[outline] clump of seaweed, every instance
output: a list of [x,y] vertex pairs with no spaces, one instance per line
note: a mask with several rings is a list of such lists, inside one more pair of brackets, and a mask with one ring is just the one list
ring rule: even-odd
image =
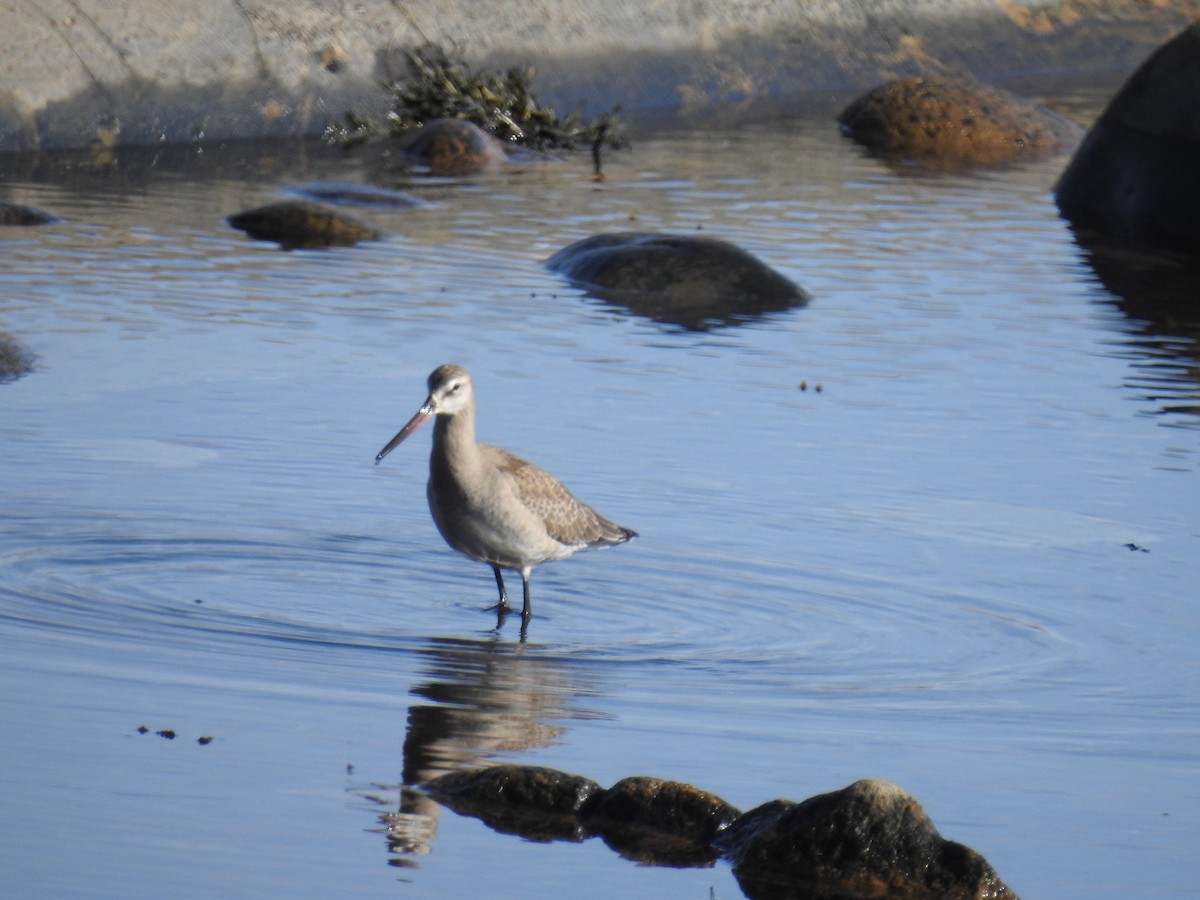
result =
[[[589,145],[597,155],[602,145],[617,149],[626,145],[618,108],[600,115],[590,122],[584,122],[575,112],[562,118],[539,102],[530,85],[535,73],[531,66],[513,67],[504,72],[472,71],[457,51],[449,52],[436,43],[430,43],[404,51],[406,75],[382,85],[392,96],[392,108],[387,117],[387,132],[395,136],[440,118],[454,118],[469,121],[501,140],[535,150],[568,149]],[[348,146],[378,136],[380,128],[349,113],[342,124],[326,128],[326,138]]]

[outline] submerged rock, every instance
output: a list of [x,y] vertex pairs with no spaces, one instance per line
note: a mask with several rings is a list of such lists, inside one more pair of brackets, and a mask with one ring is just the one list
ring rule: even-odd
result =
[[382,233],[371,225],[332,209],[309,201],[287,200],[256,208],[230,216],[227,220],[231,226],[247,233],[253,238],[278,242],[284,249],[319,248],[335,246],[351,246],[361,241],[378,239]]
[[15,380],[33,371],[36,358],[34,354],[19,343],[15,337],[0,331],[0,383]]
[[746,895],[752,898],[806,897],[818,900],[869,897],[1016,900],[984,858],[971,849],[941,837],[918,802],[895,784],[866,778],[838,791],[816,796],[797,804],[779,800],[746,814],[723,834],[719,843],[733,863],[735,876]]
[[804,305],[809,297],[800,287],[746,251],[730,243],[714,238],[639,232],[620,232],[595,235],[565,247],[547,260],[546,267],[572,280],[595,296],[654,320],[699,330],[717,324],[730,324],[758,315]]
[[1194,253],[1200,252],[1200,93],[1200,22],[1189,27],[1152,54],[1121,88],[1088,133],[1055,187],[1055,197],[1061,213],[1078,227],[1124,241]]
[[855,141],[881,155],[905,158],[940,166],[983,165],[1036,159],[1067,150],[1076,145],[1083,130],[1065,119],[1002,90],[963,79],[928,76],[893,80],[871,90],[851,103],[837,118],[842,130]]
[[0,225],[15,226],[32,226],[52,224],[61,220],[56,217],[35,207],[0,200]]
[[413,131],[404,134],[396,147],[410,162],[427,169],[431,175],[452,177],[483,173],[495,170],[507,159],[504,144],[470,122],[457,119],[436,119]]

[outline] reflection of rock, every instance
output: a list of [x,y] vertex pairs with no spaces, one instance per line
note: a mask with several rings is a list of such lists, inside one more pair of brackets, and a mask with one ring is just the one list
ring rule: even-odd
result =
[[843,130],[856,141],[879,155],[916,160],[939,166],[958,166],[966,164],[994,164],[1036,159],[1071,148],[1079,140],[1080,128],[1060,117],[1004,91],[967,80],[932,76],[907,78],[887,82],[856,99],[837,118]]
[[1075,236],[1102,285],[1115,296],[1112,302],[1126,317],[1124,331],[1131,336],[1126,354],[1133,374],[1125,386],[1157,405],[1160,412],[1196,414],[1200,411],[1200,257],[1141,249],[1077,228]]
[[350,246],[360,241],[378,239],[382,234],[370,225],[332,209],[311,202],[289,200],[266,205],[230,216],[227,221],[233,227],[246,232],[253,238],[278,242],[284,249],[312,249],[336,246]]
[[743,249],[715,238],[631,232],[599,234],[579,241],[557,252],[546,263],[547,267],[563,275],[600,298],[651,319],[701,330],[714,324],[730,324],[758,315],[804,305],[809,296],[799,287]]
[[0,331],[0,383],[14,380],[33,371],[35,360],[34,354],[21,345],[12,335]]
[[972,849],[942,838],[914,797],[889,782],[866,779],[841,790],[816,796],[795,805],[773,801],[764,812],[752,811],[733,824],[718,842],[733,861],[735,877],[748,897],[774,900],[802,896],[811,898],[886,897],[988,898],[1016,898],[986,861]]
[[427,169],[431,175],[453,177],[493,171],[507,158],[504,146],[501,142],[470,122],[456,119],[436,119],[401,137],[396,149],[413,163]]
[[5,201],[0,201],[0,225],[17,226],[31,226],[51,224],[61,220],[39,209]]
[[1200,106],[1200,22],[1188,28],[1153,54],[1123,86],[1093,126],[1057,184],[1055,194],[1060,211],[1077,226],[1124,240],[1200,253],[1200,117],[1195,113]]
[[421,201],[404,192],[375,185],[334,181],[332,182],[311,182],[290,186],[289,191],[317,201],[338,205],[389,208],[394,209],[409,208],[421,205]]
[[734,873],[747,896],[767,900],[802,897],[814,900],[846,900],[859,897],[1016,899],[984,859],[968,847],[942,839],[916,800],[891,783],[868,779],[800,803],[777,799],[744,814],[715,796],[685,784],[644,777],[626,778],[604,792],[588,779],[544,768],[511,765],[474,772],[452,772],[427,784],[429,793],[460,813],[477,817],[497,830],[535,840],[582,840],[595,834],[623,856],[649,866],[708,867],[722,854],[733,863]]

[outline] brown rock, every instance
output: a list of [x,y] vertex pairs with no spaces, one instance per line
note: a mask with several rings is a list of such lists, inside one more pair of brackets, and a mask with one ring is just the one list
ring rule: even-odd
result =
[[503,144],[471,122],[455,119],[436,119],[403,136],[397,149],[412,162],[428,169],[431,175],[453,177],[487,172],[495,169],[508,158]]
[[863,779],[839,791],[816,796],[797,804],[778,800],[750,812],[732,824],[717,842],[734,863],[734,873],[748,898],[806,897],[812,900],[845,900],[849,898],[939,898],[943,900],[1016,900],[984,858],[969,848],[942,838],[916,800],[900,788],[883,780]]
[[1200,23],[1194,24],[1158,49],[1126,82],[1088,133],[1054,189],[1060,212],[1078,227],[1120,240],[1192,253],[1200,252],[1200,91]]
[[424,785],[433,797],[457,808],[470,805],[500,805],[526,808],[548,813],[575,813],[590,798],[602,790],[597,783],[587,778],[544,767],[509,765],[498,765],[480,769],[454,771],[432,780]]
[[587,821],[592,824],[599,820],[638,827],[710,843],[719,832],[740,815],[740,811],[717,796],[687,784],[643,776],[634,776],[623,779],[593,799],[585,809]]
[[370,225],[340,212],[309,201],[289,200],[263,206],[230,216],[227,220],[230,225],[257,239],[275,241],[286,249],[350,246],[360,241],[378,239],[382,234]]
[[873,152],[940,165],[996,164],[1040,158],[1070,149],[1077,143],[1081,130],[1067,120],[1002,90],[963,79],[928,76],[893,80],[873,89],[850,104],[837,119],[844,132]]
[[498,832],[517,835],[528,840],[581,842],[589,836],[578,819],[577,812],[586,800],[601,790],[600,786],[589,779],[548,768],[516,765],[501,765],[475,770],[454,771],[433,780],[424,786],[437,801],[460,814],[474,817]]

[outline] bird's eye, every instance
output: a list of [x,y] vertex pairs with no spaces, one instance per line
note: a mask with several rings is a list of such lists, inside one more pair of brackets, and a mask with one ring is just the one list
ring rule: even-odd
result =
[[462,384],[457,382],[450,385],[450,393],[454,393],[458,392]]

